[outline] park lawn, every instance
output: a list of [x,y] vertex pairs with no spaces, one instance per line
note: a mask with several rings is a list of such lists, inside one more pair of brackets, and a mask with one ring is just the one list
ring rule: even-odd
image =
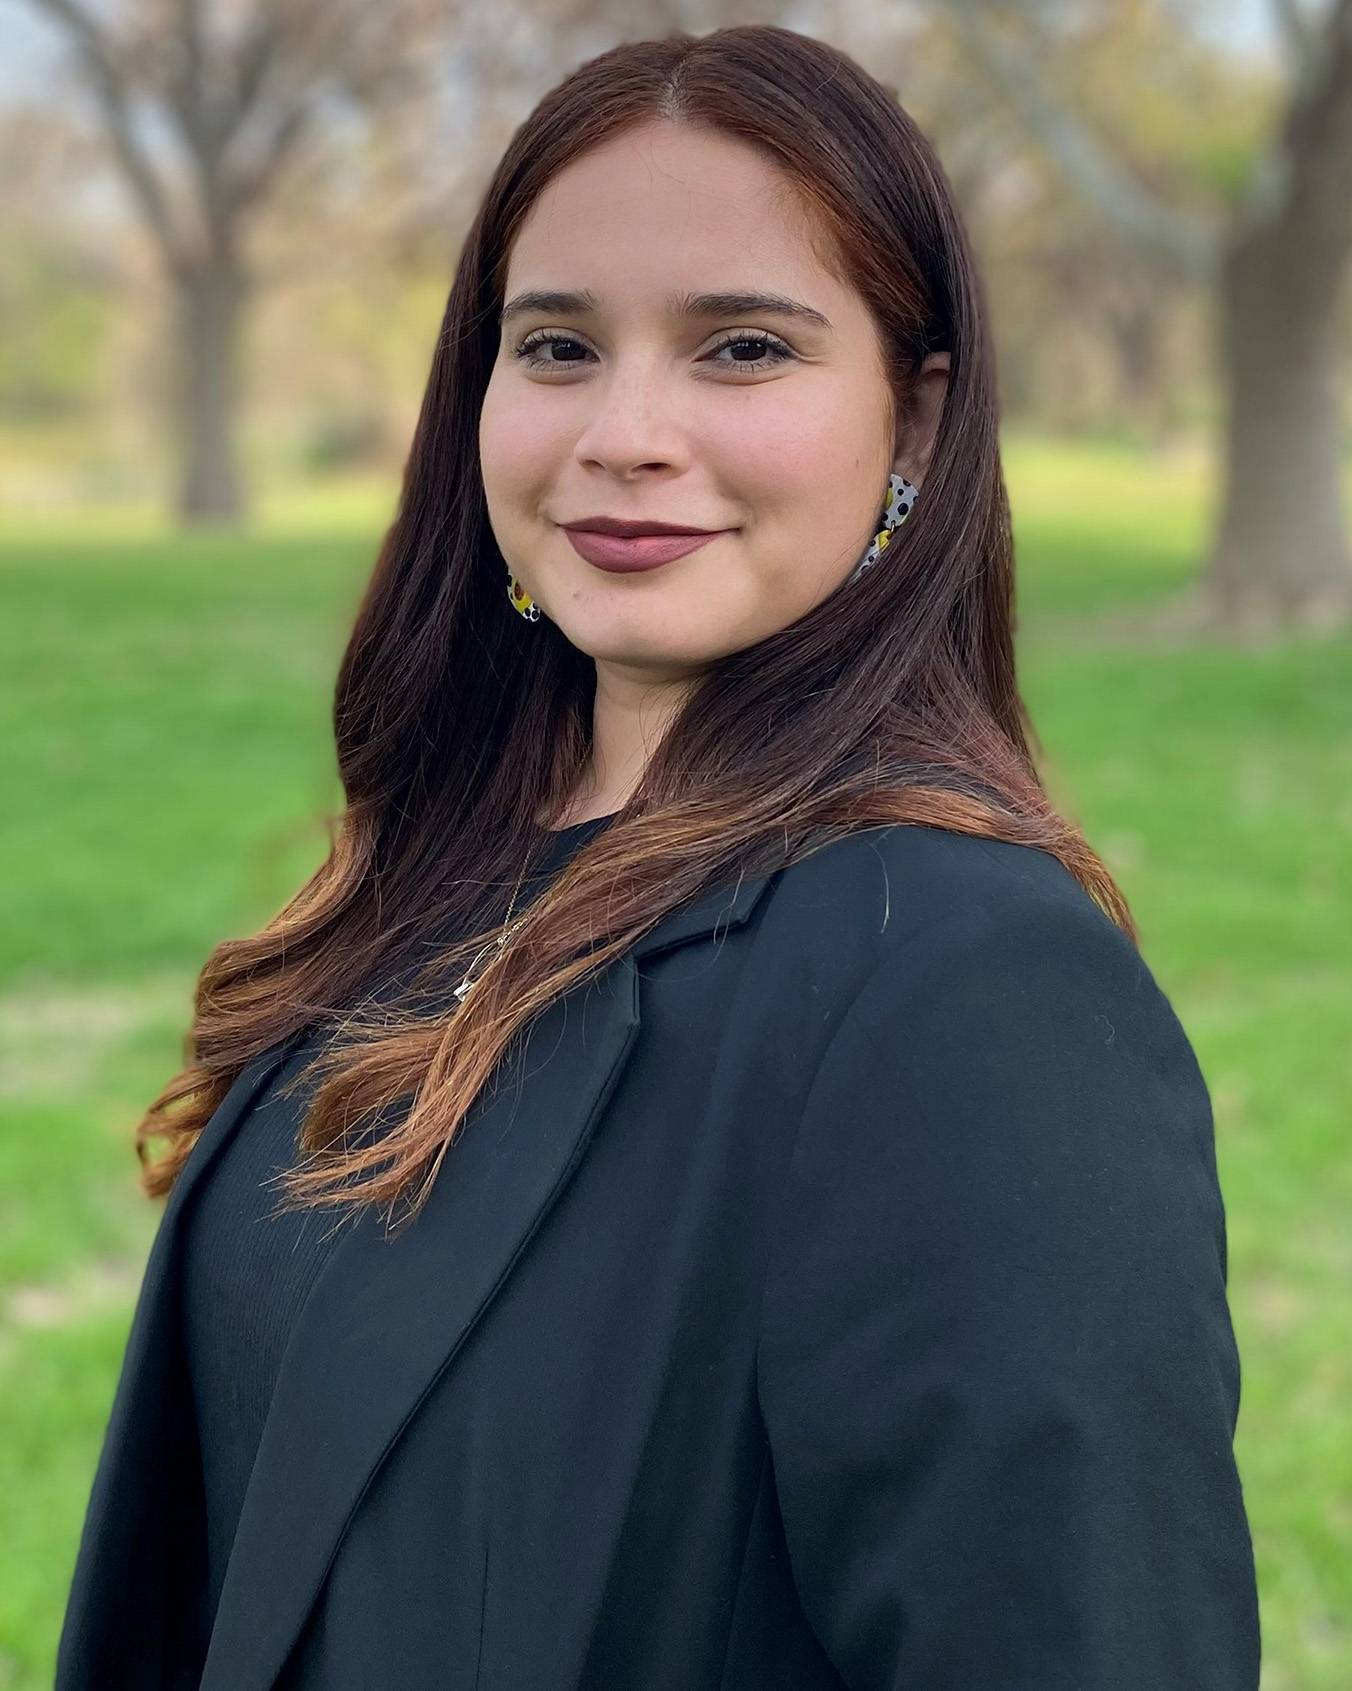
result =
[[[130,1125],[177,1065],[196,970],[216,939],[257,927],[324,856],[324,816],[340,802],[327,723],[334,667],[393,497],[390,488],[346,487],[275,498],[246,536],[175,537],[147,513],[113,513],[0,529],[0,740],[7,760],[0,854],[0,1691],[48,1686],[75,1545],[156,1209],[137,1195]],[[1189,1032],[1211,1089],[1229,1222],[1231,1299],[1245,1371],[1237,1448],[1256,1545],[1263,1610],[1266,1691],[1331,1691],[1352,1681],[1352,1316],[1345,1293],[1352,1268],[1352,1162],[1346,1148],[1347,1028],[1352,1017],[1352,641],[1327,639],[1232,649],[1210,643],[1153,647],[1112,636],[1112,613],[1152,605],[1189,582],[1211,509],[1206,465],[1185,455],[1150,461],[1126,447],[1069,445],[1025,436],[1005,443],[1019,555],[1020,664],[1052,794],[1102,853],[1134,907],[1146,956]]]

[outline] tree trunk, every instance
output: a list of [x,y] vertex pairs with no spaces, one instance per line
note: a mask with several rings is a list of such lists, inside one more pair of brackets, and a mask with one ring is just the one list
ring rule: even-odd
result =
[[1341,499],[1341,429],[1337,391],[1339,300],[1336,278],[1310,273],[1308,258],[1280,225],[1258,230],[1227,254],[1221,277],[1220,317],[1223,367],[1228,382],[1223,501],[1218,534],[1204,584],[1214,614],[1222,626],[1255,630],[1289,624],[1332,625],[1352,614],[1352,560],[1347,545]]
[[1327,25],[1327,41],[1304,71],[1249,214],[1222,256],[1218,321],[1228,404],[1225,450],[1225,493],[1220,528],[1204,585],[1214,614],[1224,625],[1248,628],[1297,623],[1320,627],[1344,624],[1352,615],[1352,567],[1342,506],[1342,439],[1338,387],[1342,303],[1352,252],[1352,0],[1335,0]]
[[239,270],[227,264],[203,265],[180,276],[177,285],[178,368],[177,421],[180,454],[178,512],[183,523],[237,523],[247,512],[238,456],[239,366],[247,285]]

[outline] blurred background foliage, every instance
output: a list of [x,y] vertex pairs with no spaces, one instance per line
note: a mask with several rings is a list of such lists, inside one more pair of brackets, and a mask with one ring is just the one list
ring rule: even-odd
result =
[[1352,1082],[1352,578],[1347,539],[1352,477],[1352,0],[965,0],[772,6],[501,0],[491,8],[426,0],[0,0],[0,661],[0,1691],[48,1685],[73,1554],[156,1209],[138,1196],[130,1124],[178,1064],[195,974],[211,945],[268,917],[325,854],[325,817],[340,804],[327,717],[333,670],[395,494],[458,245],[488,173],[524,112],[570,65],[621,38],[766,20],[835,40],[889,85],[936,144],[973,234],[994,325],[1018,553],[1020,664],[1054,798],[1086,828],[1133,902],[1148,958],[1192,1037],[1213,1096],[1245,1386],[1237,1444],[1259,1561],[1267,1691],[1334,1691],[1352,1683],[1352,1168],[1347,1131]]

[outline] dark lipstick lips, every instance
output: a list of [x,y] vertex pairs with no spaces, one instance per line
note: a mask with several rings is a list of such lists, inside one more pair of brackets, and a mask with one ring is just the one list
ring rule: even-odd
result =
[[596,516],[561,525],[570,531],[582,531],[607,534],[627,538],[634,538],[649,534],[672,535],[692,535],[717,533],[721,530],[654,521],[632,520]]
[[710,542],[726,531],[702,531],[671,533],[648,532],[626,536],[571,526],[565,529],[572,546],[584,560],[600,569],[618,573],[648,570],[670,562]]

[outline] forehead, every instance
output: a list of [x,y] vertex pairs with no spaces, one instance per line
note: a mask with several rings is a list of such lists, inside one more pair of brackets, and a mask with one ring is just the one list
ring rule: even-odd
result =
[[847,289],[822,264],[816,252],[825,245],[825,233],[789,178],[752,146],[717,133],[662,121],[611,139],[591,149],[550,179],[522,225],[509,254],[505,286],[507,297],[523,290],[568,288],[590,294],[602,309],[639,302],[659,313],[677,312],[684,296],[716,290],[771,292],[802,301],[836,323],[847,310]]

